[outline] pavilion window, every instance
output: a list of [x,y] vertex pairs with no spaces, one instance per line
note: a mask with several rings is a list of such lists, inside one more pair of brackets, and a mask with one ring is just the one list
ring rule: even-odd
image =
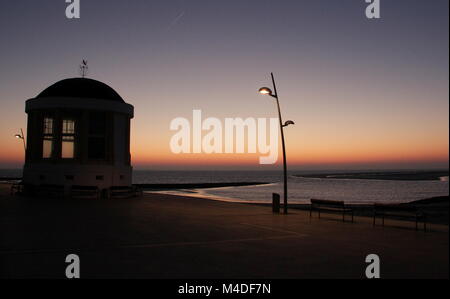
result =
[[70,159],[74,158],[75,150],[75,121],[71,119],[63,119],[62,124],[62,138],[61,157],[65,159]]
[[102,160],[106,158],[106,114],[101,112],[91,112],[89,116],[89,126],[88,149],[88,158],[94,160]]
[[51,158],[53,154],[54,148],[54,119],[49,117],[44,117],[43,124],[43,142],[42,157],[45,158]]

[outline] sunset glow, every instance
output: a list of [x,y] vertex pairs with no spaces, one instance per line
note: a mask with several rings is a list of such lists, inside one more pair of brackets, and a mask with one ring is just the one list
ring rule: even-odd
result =
[[[14,6],[5,11],[13,23],[1,28],[6,37],[12,29],[22,34],[12,34],[9,47],[2,50],[4,72],[0,81],[0,96],[2,100],[0,168],[20,168],[23,163],[23,144],[13,136],[22,128],[26,129],[25,100],[34,97],[50,84],[64,78],[77,76],[77,68],[81,57],[87,56],[90,63],[88,76],[112,86],[124,99],[136,108],[131,130],[131,150],[134,168],[227,168],[231,166],[261,170],[257,154],[172,154],[169,145],[173,132],[169,130],[170,121],[178,117],[191,118],[193,109],[201,109],[206,116],[223,120],[227,117],[277,117],[274,98],[261,96],[257,91],[263,86],[270,86],[270,71],[276,75],[284,120],[293,120],[296,124],[285,129],[287,153],[290,169],[345,167],[408,167],[408,163],[424,168],[448,168],[449,109],[448,96],[448,19],[423,16],[423,26],[413,32],[410,24],[421,21],[404,14],[401,5],[384,4],[391,15],[374,26],[361,15],[365,5],[346,5],[345,10],[330,1],[327,7],[336,13],[322,20],[321,13],[323,6],[311,1],[302,2],[301,10],[295,0],[282,4],[269,1],[263,5],[253,5],[255,1],[236,2],[222,3],[220,10],[197,2],[179,3],[179,7],[159,3],[157,14],[153,6],[140,9],[147,11],[145,16],[139,13],[139,6],[124,8],[125,4],[115,3],[110,15],[101,14],[102,6],[84,2],[87,13],[76,25],[91,28],[80,35],[68,21],[55,24],[60,16],[50,14],[40,28],[33,27],[40,10],[50,11],[36,4],[33,15],[24,18],[22,8]],[[31,32],[40,39],[38,48],[30,49],[23,46]],[[418,2],[409,7],[420,15],[432,11],[433,5],[422,10],[423,3]],[[283,16],[284,22],[269,22],[273,11]],[[321,19],[321,27],[314,26],[317,18]],[[229,24],[229,15],[234,15],[233,24]],[[131,20],[132,25],[122,26],[126,20]],[[104,16],[101,23],[95,18],[99,15]],[[352,20],[350,27],[342,20]]]

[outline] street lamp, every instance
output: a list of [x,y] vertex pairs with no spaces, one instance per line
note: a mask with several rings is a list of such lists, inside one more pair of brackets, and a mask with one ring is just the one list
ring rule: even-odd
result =
[[21,127],[20,131],[22,132],[20,134],[16,134],[15,137],[18,139],[22,139],[24,147],[25,153],[26,151],[26,144],[23,131]]
[[275,82],[273,73],[271,73],[271,75],[273,86],[273,93],[271,89],[267,87],[263,87],[259,89],[259,93],[263,95],[268,95],[276,99],[276,100],[278,111],[280,125],[282,144],[283,157],[284,179],[284,214],[287,214],[288,211],[287,206],[287,170],[286,153],[285,146],[284,131],[284,127],[295,124],[294,123],[294,122],[290,120],[286,121],[283,125],[282,119],[279,101]]

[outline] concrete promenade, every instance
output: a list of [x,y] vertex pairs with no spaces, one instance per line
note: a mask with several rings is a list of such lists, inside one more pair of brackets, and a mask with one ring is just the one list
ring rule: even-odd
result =
[[45,200],[9,196],[7,185],[0,185],[0,278],[65,278],[65,257],[69,254],[78,254],[81,261],[81,278],[357,278],[365,278],[365,256],[374,253],[381,257],[381,278],[448,278],[449,255],[448,250],[449,234],[447,225],[429,225],[430,232],[414,231],[414,223],[401,221],[387,220],[385,227],[372,227],[372,218],[356,217],[354,222],[342,223],[340,215],[325,215],[320,221],[315,214],[311,221],[307,211],[293,211],[288,215],[273,215],[269,207],[215,201],[204,199],[156,194],[148,194],[140,198],[118,200]]

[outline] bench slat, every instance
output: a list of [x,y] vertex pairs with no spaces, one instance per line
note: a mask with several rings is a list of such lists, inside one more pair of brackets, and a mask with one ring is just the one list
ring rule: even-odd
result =
[[311,199],[311,204],[325,205],[334,206],[345,206],[345,205],[344,201],[327,200],[315,199]]
[[312,215],[312,211],[316,209],[319,213],[319,219],[320,217],[320,211],[338,212],[342,212],[343,221],[345,221],[345,215],[347,212],[351,214],[352,218],[352,223],[353,221],[353,209],[345,206],[345,205],[344,201],[327,200],[315,199],[311,199],[310,214],[310,218]]

